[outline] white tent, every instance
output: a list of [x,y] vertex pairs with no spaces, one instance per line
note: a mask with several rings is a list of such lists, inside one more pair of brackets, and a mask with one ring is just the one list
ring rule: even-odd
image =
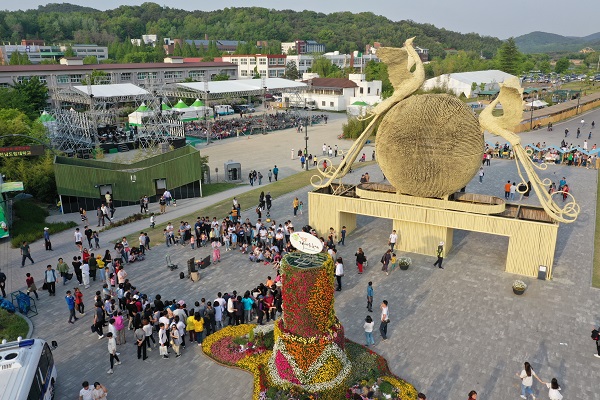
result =
[[[481,90],[481,85],[484,85],[483,91],[499,90],[499,84],[514,76],[499,70],[487,70],[485,71],[478,71],[446,74],[426,80],[423,85],[423,90],[429,90],[435,88],[443,88],[453,92],[459,97],[463,93],[468,99],[476,92]],[[473,83],[477,84],[475,90],[473,90]]]
[[531,102],[525,104],[526,107],[530,109],[533,108],[535,109],[542,108],[548,105],[548,103],[544,101],[539,100],[535,100]]
[[149,95],[149,92],[142,88],[130,83],[125,83],[123,84],[95,85],[90,85],[91,93],[88,92],[88,86],[73,86],[74,89],[87,95],[92,94],[96,98],[101,98],[118,97],[129,96],[133,97],[138,96],[144,96]]
[[154,113],[150,108],[145,105],[145,103],[142,103],[134,112],[128,115],[129,125],[139,126],[143,125],[143,118],[149,116],[154,115]]
[[[243,80],[220,81],[200,82],[176,83],[180,87],[203,93],[208,90],[211,95],[216,94],[238,93],[259,94],[264,90],[262,79],[245,79]],[[301,89],[309,87],[306,83],[298,82],[281,78],[265,78],[264,83],[268,91],[283,91],[287,89]]]

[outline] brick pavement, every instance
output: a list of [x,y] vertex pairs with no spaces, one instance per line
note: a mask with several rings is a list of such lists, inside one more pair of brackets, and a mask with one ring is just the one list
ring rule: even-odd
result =
[[[473,388],[486,400],[518,398],[519,381],[514,375],[527,359],[543,379],[558,378],[566,398],[599,399],[596,381],[600,373],[600,362],[592,356],[595,349],[589,335],[593,323],[598,321],[597,308],[600,292],[590,287],[595,213],[597,172],[579,168],[551,166],[541,176],[566,176],[582,209],[582,214],[576,223],[561,226],[553,281],[542,281],[526,278],[529,288],[524,296],[516,297],[511,290],[511,282],[517,277],[503,272],[504,256],[508,242],[506,238],[484,234],[456,231],[454,239],[454,248],[445,261],[445,271],[432,267],[433,258],[411,254],[413,265],[408,271],[394,271],[388,278],[379,271],[378,261],[384,249],[392,222],[361,216],[358,220],[358,229],[347,238],[347,245],[339,250],[347,265],[343,291],[336,294],[336,311],[350,339],[363,342],[362,321],[366,314],[364,295],[366,283],[372,279],[375,289],[375,305],[386,297],[390,302],[390,340],[382,343],[377,337],[375,349],[388,358],[393,371],[408,380],[433,399],[462,399]],[[198,346],[188,346],[180,359],[161,360],[154,351],[148,363],[138,361],[132,344],[121,346],[122,365],[116,367],[114,376],[107,375],[108,363],[106,343],[90,333],[91,315],[87,315],[74,326],[68,326],[66,306],[61,296],[49,299],[43,292],[39,315],[33,318],[36,336],[59,341],[55,356],[59,369],[58,398],[75,397],[82,380],[98,380],[107,385],[112,399],[138,395],[143,387],[159,398],[250,399],[252,379],[249,374],[216,365],[201,354]],[[164,298],[183,298],[190,303],[202,297],[213,299],[217,291],[244,290],[261,281],[273,271],[267,266],[250,263],[237,252],[223,253],[223,262],[206,270],[199,283],[178,279],[178,273],[165,269],[165,247],[155,244],[146,261],[127,268],[131,280],[149,294],[161,293]],[[493,159],[481,186],[475,179],[467,190],[501,196],[503,181],[517,179],[514,162]],[[277,199],[272,216],[277,220],[292,218],[291,202],[295,195],[306,203],[308,187]],[[365,274],[359,276],[353,266],[353,254],[357,246],[362,246],[371,262]],[[69,233],[68,240],[55,240],[59,247],[53,257],[74,255]],[[182,267],[193,251],[170,248],[174,260]],[[368,166],[372,180],[382,179],[377,166]],[[306,214],[293,220],[297,227],[307,222]],[[92,289],[83,292],[89,309]],[[209,251],[201,249],[194,252],[197,258],[207,255]],[[346,177],[348,181],[358,181],[358,171]],[[118,228],[106,234],[115,238],[122,234]],[[18,251],[10,250],[10,259],[18,260]],[[546,391],[536,385],[536,395]],[[11,268],[24,275],[27,269]],[[533,195],[527,202],[536,202]],[[59,294],[65,289],[59,284]]]

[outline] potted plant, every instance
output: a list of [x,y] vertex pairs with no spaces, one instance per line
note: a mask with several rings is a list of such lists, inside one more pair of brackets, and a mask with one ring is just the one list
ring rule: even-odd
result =
[[512,285],[513,291],[516,295],[522,295],[525,291],[527,287],[527,285],[521,280],[515,280]]
[[379,387],[379,390],[383,396],[387,399],[391,399],[393,391],[393,385],[386,381],[382,381]]
[[411,258],[407,257],[399,257],[397,263],[401,270],[407,270],[411,264],[412,262]]
[[245,347],[248,343],[248,338],[245,336],[240,336],[242,337],[237,337],[233,339],[233,343],[234,343],[240,346],[240,351],[242,351],[242,352],[246,350]]

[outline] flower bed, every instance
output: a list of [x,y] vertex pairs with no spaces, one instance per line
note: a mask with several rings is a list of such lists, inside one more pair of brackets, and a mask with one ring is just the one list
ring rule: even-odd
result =
[[[207,337],[202,344],[203,353],[221,364],[242,369],[252,373],[254,377],[253,400],[310,400],[338,400],[346,398],[353,398],[354,394],[369,390],[375,392],[375,399],[385,399],[384,394],[379,390],[391,388],[391,399],[406,400],[415,400],[417,393],[413,386],[393,375],[390,371],[385,359],[366,347],[346,339],[343,352],[338,346],[334,346],[343,353],[348,362],[345,366],[338,358],[325,357],[318,367],[311,384],[315,390],[308,390],[292,385],[288,381],[274,382],[267,366],[273,358],[273,331],[269,331],[268,326],[244,325],[227,327]],[[348,375],[339,385],[328,390],[318,385],[329,385],[334,378],[334,374],[345,367],[351,369]],[[244,351],[237,350],[234,340],[241,337],[247,338],[254,335],[253,341],[248,343],[249,348]],[[326,350],[322,353],[328,356],[330,351]],[[291,372],[292,365],[288,362]]]

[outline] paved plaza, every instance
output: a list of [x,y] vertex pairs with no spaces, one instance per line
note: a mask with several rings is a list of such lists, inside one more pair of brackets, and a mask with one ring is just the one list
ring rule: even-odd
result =
[[[520,277],[503,272],[509,238],[455,230],[453,249],[444,261],[444,271],[433,267],[434,257],[408,254],[414,262],[408,271],[395,271],[388,276],[381,272],[379,260],[385,250],[392,221],[362,216],[358,217],[357,228],[338,250],[346,267],[342,292],[336,292],[336,310],[349,338],[360,343],[364,341],[362,322],[367,314],[365,296],[367,282],[372,280],[375,291],[375,305],[387,298],[390,306],[389,341],[382,342],[376,334],[375,350],[387,358],[394,373],[410,382],[431,399],[464,399],[473,388],[486,400],[519,399],[520,381],[514,374],[521,371],[524,361],[529,361],[538,375],[547,381],[556,376],[563,388],[565,399],[600,399],[597,381],[600,374],[600,360],[594,357],[595,346],[590,336],[593,324],[599,322],[600,291],[591,287],[597,177],[597,171],[583,168],[550,165],[539,175],[557,181],[564,175],[582,210],[577,222],[560,226],[552,282],[523,278],[529,287],[523,296],[514,296],[511,287],[512,281]],[[133,398],[150,394],[156,399],[251,399],[251,374],[218,365],[203,355],[199,347],[188,345],[181,358],[160,359],[157,351],[150,352],[147,362],[137,360],[132,335],[128,331],[127,344],[119,346],[121,365],[115,367],[115,375],[107,375],[109,364],[106,342],[90,332],[93,293],[102,287],[97,281],[90,289],[83,289],[87,315],[73,325],[67,324],[68,312],[63,296],[75,284],[57,284],[57,296],[53,299],[41,291],[33,336],[58,341],[59,346],[54,353],[59,371],[57,399],[76,398],[82,380],[99,381],[107,387],[111,399]],[[253,263],[238,252],[222,252],[222,262],[201,272],[201,281],[180,280],[179,275],[189,257],[204,258],[209,250],[177,246],[167,249],[163,243],[153,243],[145,261],[125,267],[134,286],[151,297],[158,293],[165,299],[184,299],[189,306],[202,297],[212,301],[218,291],[246,291],[275,273],[271,266]],[[290,130],[251,138],[229,139],[202,149],[202,155],[209,155],[212,171],[230,158],[241,162],[244,172],[251,168],[264,172],[274,164],[280,166],[282,177],[301,170],[299,160],[291,160],[290,149],[303,147],[303,135]],[[71,230],[52,236],[54,252],[44,252],[42,242],[32,244],[35,265],[20,268],[19,251],[2,244],[1,268],[9,277],[7,290],[24,289],[25,272],[32,272],[40,288],[46,263],[55,265],[58,256],[70,261],[76,253]],[[519,180],[514,161],[493,159],[481,185],[475,177],[466,191],[502,197],[504,182]],[[338,140],[343,115],[332,115],[328,124],[309,129],[309,151],[319,155],[323,142],[347,149],[351,143]],[[247,185],[205,198],[178,201],[178,206],[159,219],[158,230],[170,219],[177,222],[179,217],[252,188]],[[296,196],[307,205],[309,186],[274,200],[271,216],[279,223],[291,218],[297,229],[308,222],[307,214],[293,218],[292,201]],[[567,126],[573,136],[580,121],[580,117],[557,125],[552,133],[544,130],[521,134],[523,143],[560,144]],[[148,229],[148,221],[140,221],[102,233],[102,253],[109,242],[128,234],[132,244],[140,231]],[[382,175],[377,165],[370,165],[345,176],[345,182],[358,183],[361,173],[368,171],[372,181],[382,181]],[[353,254],[360,245],[370,260],[365,274],[357,275]],[[165,267],[165,254],[170,254],[181,269],[173,272]],[[600,110],[585,114],[588,125],[594,117],[600,124]],[[536,396],[547,399],[547,391],[534,383]],[[55,220],[78,219],[78,215],[54,216]],[[514,200],[537,205],[536,195],[526,200]],[[241,214],[254,220],[256,214],[248,209]],[[486,135],[487,142],[506,141]],[[117,215],[128,214],[128,208],[120,208]],[[600,127],[594,133],[600,143]]]

